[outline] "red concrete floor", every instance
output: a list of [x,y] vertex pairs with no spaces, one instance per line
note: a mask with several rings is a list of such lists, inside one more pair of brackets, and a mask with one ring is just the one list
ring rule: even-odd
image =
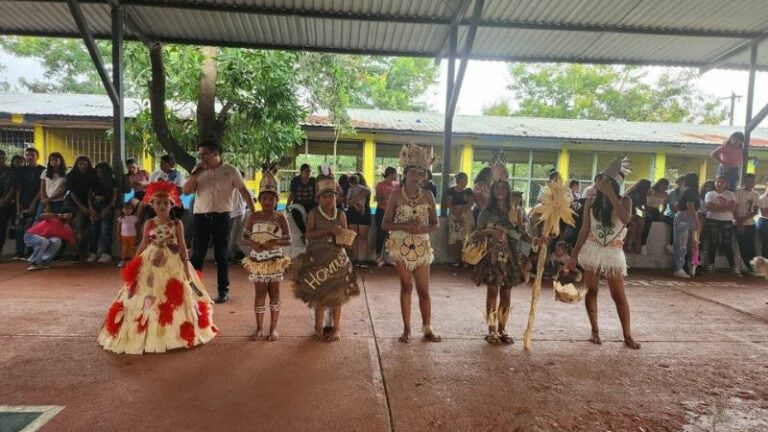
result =
[[[484,289],[471,284],[465,271],[454,277],[449,269],[435,268],[432,280],[434,327],[445,339],[437,345],[416,338],[407,346],[396,341],[402,329],[396,276],[392,268],[374,269],[365,274],[365,293],[344,308],[342,341],[333,344],[312,340],[308,311],[284,283],[279,342],[247,341],[254,327],[252,312],[253,292],[241,268],[231,268],[232,300],[216,308],[214,318],[222,333],[209,344],[192,350],[156,355],[120,356],[102,351],[95,340],[105,311],[120,282],[116,269],[103,266],[67,266],[29,273],[21,263],[0,264],[0,405],[57,405],[66,407],[41,429],[47,431],[119,431],[140,429],[158,431],[289,431],[412,431],[435,430],[480,431],[767,431],[768,422],[768,281],[717,275],[681,282],[660,274],[633,274],[627,282],[635,338],[644,345],[638,352],[622,346],[620,326],[607,287],[600,292],[599,315],[604,344],[598,347],[585,341],[590,331],[583,306],[554,303],[551,290],[545,287],[539,306],[532,353],[522,351],[521,341],[530,299],[530,287],[522,286],[513,289],[513,314],[509,328],[517,342],[511,346],[489,346],[483,339]],[[210,265],[205,276],[212,294],[215,273]],[[414,292],[414,330],[420,321]]]

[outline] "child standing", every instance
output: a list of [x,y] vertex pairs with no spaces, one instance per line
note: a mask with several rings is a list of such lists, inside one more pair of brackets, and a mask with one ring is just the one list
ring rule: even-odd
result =
[[138,218],[133,213],[133,206],[129,203],[124,203],[122,209],[122,214],[117,221],[117,231],[120,239],[121,251],[121,259],[116,266],[120,268],[124,267],[126,262],[132,259],[135,253],[136,240],[138,229]]
[[[344,246],[351,247],[351,242],[340,241],[349,235],[345,213],[338,211],[336,204],[337,185],[328,167],[324,166],[316,179],[316,195],[320,204],[308,213],[305,237],[308,241],[306,253],[299,257],[299,268],[295,292],[296,296],[315,310],[315,336],[318,340],[335,341],[340,339],[341,305],[360,292],[353,267]],[[327,338],[323,332],[323,321],[326,308],[333,310],[333,326]]]
[[736,266],[732,247],[734,212],[736,205],[736,199],[734,193],[726,189],[728,179],[724,176],[718,176],[715,182],[715,190],[706,193],[705,197],[706,217],[705,222],[708,235],[708,255],[707,270],[713,274],[716,254],[719,248],[724,253],[731,269],[732,275],[741,276],[740,266]]
[[291,242],[290,232],[284,214],[275,212],[279,194],[278,184],[274,176],[276,169],[272,169],[268,162],[263,169],[264,173],[259,188],[258,201],[262,210],[250,214],[245,224],[243,234],[244,240],[252,249],[249,256],[242,260],[243,266],[250,272],[249,279],[254,283],[255,293],[254,309],[257,325],[256,331],[249,338],[254,341],[263,336],[263,321],[266,310],[265,301],[268,293],[270,301],[270,328],[267,340],[274,341],[278,340],[277,325],[280,308],[280,283],[283,279],[283,272],[291,260],[283,255],[282,246],[289,246]]
[[75,247],[75,242],[74,233],[70,225],[72,217],[72,213],[42,213],[38,222],[28,229],[23,238],[24,243],[27,247],[31,247],[33,251],[28,260],[29,264],[27,270],[32,271],[51,267],[51,263],[64,242],[68,242]]
[[734,132],[729,138],[729,140],[724,143],[709,155],[718,163],[717,176],[722,176],[726,179],[728,191],[735,192],[739,178],[739,168],[742,162],[743,147],[745,139],[745,135],[741,132]]
[[141,354],[145,352],[160,353],[183,347],[189,348],[209,342],[218,332],[212,321],[213,308],[212,301],[198,275],[190,264],[183,234],[184,230],[181,221],[171,218],[171,208],[181,202],[174,184],[163,182],[148,184],[143,202],[149,203],[157,215],[145,223],[142,241],[137,252],[137,257],[127,264],[123,271],[124,284],[111,304],[99,335],[99,344],[105,349],[116,353]]
[[438,225],[434,195],[420,186],[432,161],[426,150],[415,145],[405,145],[401,151],[400,158],[405,178],[400,190],[389,199],[383,223],[384,229],[390,231],[390,237],[387,242],[387,250],[395,262],[400,279],[400,300],[404,329],[399,341],[403,343],[409,343],[411,335],[411,294],[415,280],[422,320],[422,331],[425,339],[432,342],[440,342],[442,338],[431,329],[431,301],[429,293],[430,267],[434,257],[429,235],[437,229]]

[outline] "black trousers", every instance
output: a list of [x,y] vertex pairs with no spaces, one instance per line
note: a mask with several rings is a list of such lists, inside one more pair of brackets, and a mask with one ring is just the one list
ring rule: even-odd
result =
[[755,257],[756,253],[756,243],[755,243],[757,235],[755,225],[744,225],[744,226],[736,228],[736,233],[739,245],[741,258],[748,269],[751,269],[750,261]]
[[7,206],[0,209],[0,254],[1,254],[6,240],[8,237],[8,229],[9,223],[14,214],[13,210],[11,206]]
[[386,238],[387,232],[383,230],[382,225],[385,212],[386,209],[377,207],[375,215],[376,229],[377,227],[376,238],[376,252],[377,256],[381,256]]
[[229,285],[227,253],[230,230],[230,219],[229,212],[223,212],[221,213],[204,213],[194,214],[194,228],[192,246],[192,254],[190,261],[195,269],[201,271],[203,268],[203,262],[209,245],[212,239],[214,253],[214,257],[217,267],[217,284],[218,294],[222,296],[227,294]]
[[714,266],[715,258],[719,248],[725,255],[731,268],[735,266],[734,256],[732,247],[733,225],[732,221],[724,221],[712,219],[706,219],[705,222],[709,237],[708,242],[709,246],[708,251],[709,256],[708,264]]
[[[306,226],[303,217],[302,213],[298,209],[292,208],[291,210],[290,208],[290,213],[297,227],[302,234],[306,234]],[[310,211],[307,211],[307,215],[308,213]]]

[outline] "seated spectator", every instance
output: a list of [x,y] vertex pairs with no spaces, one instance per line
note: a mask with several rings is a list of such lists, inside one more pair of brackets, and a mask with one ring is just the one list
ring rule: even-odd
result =
[[38,214],[44,213],[61,213],[63,209],[67,191],[66,184],[66,175],[67,169],[62,153],[54,152],[49,155],[47,168],[42,173],[40,179],[40,204],[38,207]]
[[370,199],[371,193],[370,189],[365,186],[361,180],[361,175],[352,175],[348,177],[349,185],[345,201],[347,206],[346,216],[349,229],[357,233],[352,249],[351,257],[353,264],[359,267],[367,267],[367,261],[369,253],[368,240],[368,234],[371,221]]
[[17,169],[15,173],[16,195],[16,210],[18,221],[16,232],[16,248],[13,260],[23,260],[31,251],[25,245],[23,239],[26,232],[33,224],[40,195],[40,178],[45,168],[38,164],[39,154],[37,149],[30,147],[25,150],[24,155],[25,165]]
[[653,222],[663,222],[663,213],[665,205],[669,196],[668,187],[669,189],[669,181],[665,178],[661,178],[652,186],[647,196],[646,207],[646,212],[647,216],[643,228],[641,246],[644,248],[647,242],[647,239]]
[[76,158],[74,166],[67,175],[66,180],[66,184],[68,192],[68,197],[64,204],[65,211],[73,212],[73,227],[77,244],[78,252],[78,256],[83,257],[89,246],[88,235],[91,218],[95,215],[89,205],[91,189],[97,181],[95,170],[93,168],[91,161],[87,156],[82,155]]
[[647,203],[647,196],[651,188],[651,182],[646,179],[642,179],[633,185],[625,192],[625,196],[631,198],[632,202],[631,217],[629,225],[627,227],[627,240],[624,246],[625,252],[629,253],[638,254],[642,254],[642,233],[647,215],[646,207]]
[[185,181],[183,174],[175,168],[175,159],[170,155],[167,154],[160,157],[160,169],[152,173],[149,178],[149,182],[162,181],[171,182],[177,186],[179,194],[181,195],[182,191],[181,189]]
[[51,267],[51,263],[64,242],[66,242],[75,247],[75,239],[73,231],[71,227],[72,213],[42,213],[40,219],[24,234],[24,242],[28,247],[32,248],[32,253],[28,260],[28,264],[27,270],[32,271]]
[[91,211],[91,233],[87,262],[94,262],[107,263],[111,262],[113,212],[115,208],[118,193],[113,171],[110,165],[106,162],[100,162],[95,166],[96,181],[92,187],[89,199],[89,207]]
[[9,223],[12,219],[14,214],[14,202],[13,200],[15,195],[14,172],[6,163],[6,152],[0,149],[0,253],[2,252],[8,232]]

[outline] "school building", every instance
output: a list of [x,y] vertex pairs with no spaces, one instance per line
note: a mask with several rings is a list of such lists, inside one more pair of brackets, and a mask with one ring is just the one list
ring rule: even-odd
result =
[[[663,177],[671,179],[688,172],[698,172],[702,179],[713,178],[716,167],[708,155],[738,127],[683,124],[457,115],[454,120],[454,143],[451,156],[451,173],[465,172],[471,177],[491,161],[495,152],[503,148],[514,189],[523,191],[529,203],[534,200],[552,168],[556,167],[566,179],[577,179],[586,185],[602,167],[617,155],[628,153],[635,172],[627,179],[626,186],[644,177],[653,180]],[[398,155],[402,144],[411,142],[428,146],[436,157],[433,169],[439,196],[441,186],[443,131],[443,115],[438,113],[408,112],[362,109],[351,109],[349,114],[356,133],[336,138],[329,118],[319,114],[309,116],[302,125],[307,138],[294,148],[295,167],[282,171],[281,180],[283,192],[300,164],[306,162],[316,167],[323,161],[331,162],[339,173],[361,172],[369,184],[377,182],[386,166],[398,167]],[[55,151],[62,153],[69,165],[82,153],[94,161],[111,160],[110,134],[112,109],[108,96],[98,95],[40,94],[0,93],[0,146],[10,154],[20,153],[27,146],[38,147],[43,157]],[[757,173],[759,189],[763,189],[768,181],[768,128],[757,128],[752,135],[749,171]],[[128,153],[128,157],[135,157],[148,171],[157,168],[157,155]],[[255,190],[259,173],[255,163],[241,163],[249,182]],[[142,106],[141,101],[127,99],[126,117],[136,116]],[[237,160],[251,160],[247,155],[228,155]]]

